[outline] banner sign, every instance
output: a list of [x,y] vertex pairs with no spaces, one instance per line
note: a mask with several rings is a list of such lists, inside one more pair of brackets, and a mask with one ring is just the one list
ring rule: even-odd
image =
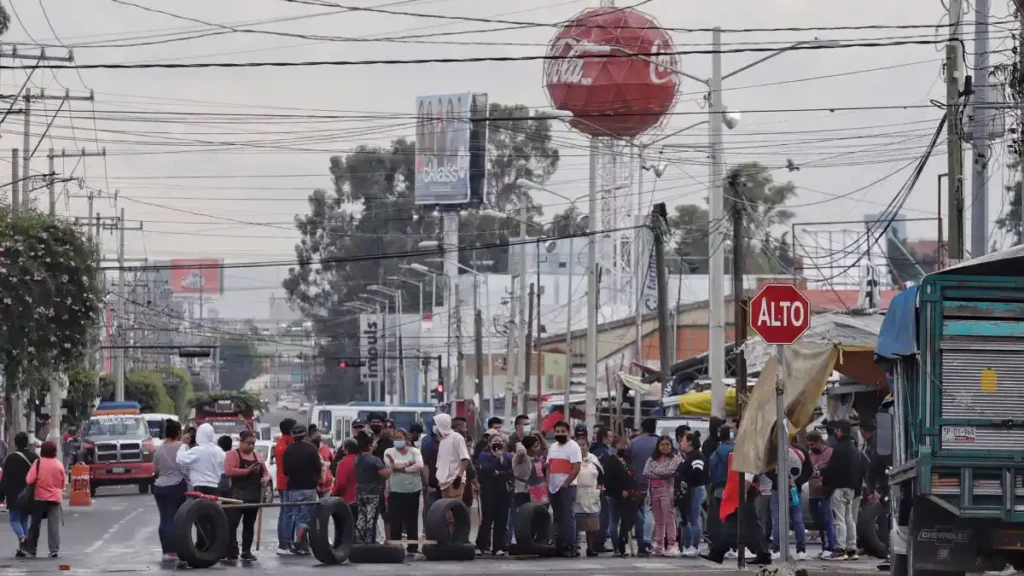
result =
[[364,386],[379,387],[382,381],[383,364],[379,357],[383,355],[384,341],[384,327],[382,315],[374,314],[360,314],[359,323],[360,360],[363,364],[360,368],[360,380]]

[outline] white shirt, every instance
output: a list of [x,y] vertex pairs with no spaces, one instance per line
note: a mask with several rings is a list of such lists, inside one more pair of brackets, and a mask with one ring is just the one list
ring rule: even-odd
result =
[[571,440],[564,444],[556,443],[549,445],[547,459],[549,474],[548,488],[550,493],[554,494],[560,489],[571,473],[572,464],[582,464],[582,452],[578,444]]
[[[470,460],[470,454],[464,438],[456,432],[452,432],[441,440],[438,451],[437,464],[437,474],[438,484],[441,489],[451,486],[459,474],[461,460]],[[462,474],[462,480],[465,481],[465,474]]]
[[188,474],[189,484],[193,488],[201,486],[211,488],[218,487],[225,470],[225,453],[215,442],[216,433],[210,424],[204,424],[199,427],[196,436],[197,446],[191,449],[186,445],[182,446],[177,453],[176,459],[177,463]]

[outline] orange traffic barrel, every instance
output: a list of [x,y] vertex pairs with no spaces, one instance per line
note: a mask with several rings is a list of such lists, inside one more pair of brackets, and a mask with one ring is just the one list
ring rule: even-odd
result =
[[90,486],[89,466],[80,462],[71,467],[71,481],[70,506],[92,506],[92,500]]

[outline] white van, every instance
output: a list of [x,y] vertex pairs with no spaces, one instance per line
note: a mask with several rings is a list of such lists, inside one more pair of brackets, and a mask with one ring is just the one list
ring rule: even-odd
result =
[[154,447],[159,447],[163,442],[165,438],[165,423],[168,419],[176,422],[180,422],[177,415],[169,414],[148,413],[142,415],[146,422],[153,440]]

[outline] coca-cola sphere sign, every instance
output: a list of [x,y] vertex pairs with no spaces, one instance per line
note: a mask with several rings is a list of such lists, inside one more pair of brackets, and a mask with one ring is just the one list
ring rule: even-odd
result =
[[630,138],[637,136],[657,125],[674,106],[680,83],[678,59],[671,37],[651,16],[637,10],[611,7],[585,9],[558,31],[549,46],[544,71],[545,85],[554,108],[574,113],[573,127],[591,136]]

